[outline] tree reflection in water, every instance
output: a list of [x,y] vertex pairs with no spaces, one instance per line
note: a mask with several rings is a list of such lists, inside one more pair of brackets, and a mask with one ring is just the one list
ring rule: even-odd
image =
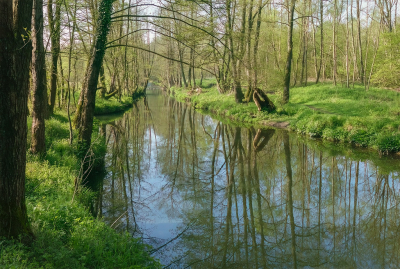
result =
[[399,267],[399,208],[398,204],[399,178],[398,161],[391,161],[392,166],[369,160],[356,154],[357,150],[342,146],[344,150],[338,151],[330,144],[307,140],[282,130],[257,130],[231,126],[198,113],[191,107],[149,90],[149,97],[138,102],[132,110],[116,120],[108,124],[105,132],[108,148],[106,159],[107,173],[97,201],[98,214],[117,230],[126,231],[154,246],[154,255],[171,268],[298,268],[305,266],[327,268],[372,268]]

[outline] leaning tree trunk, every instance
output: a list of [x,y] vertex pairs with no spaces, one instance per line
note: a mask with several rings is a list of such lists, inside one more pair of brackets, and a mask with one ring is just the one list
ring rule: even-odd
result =
[[75,127],[78,131],[78,139],[86,149],[90,146],[91,142],[92,129],[95,105],[95,99],[99,75],[105,53],[107,37],[111,23],[111,16],[113,0],[101,0],[99,6],[99,14],[96,27],[96,37],[89,61],[86,71],[83,86],[78,103],[75,121]]
[[19,239],[19,235],[24,240],[28,239],[33,235],[28,220],[25,199],[25,180],[27,125],[26,121],[28,113],[27,103],[29,88],[29,69],[32,49],[28,34],[31,28],[32,1],[24,0],[0,0],[0,237]]
[[43,154],[46,152],[45,137],[45,119],[47,112],[47,88],[45,58],[45,51],[43,41],[43,0],[33,0],[32,27],[32,43],[33,47],[32,54],[32,125],[31,153],[35,154]]
[[269,99],[265,92],[258,88],[254,88],[253,93],[253,99],[255,103],[258,108],[258,111],[267,110],[265,111],[271,112],[275,111],[276,108],[272,101]]
[[48,19],[50,32],[51,44],[51,68],[50,70],[51,74],[50,91],[50,95],[49,114],[53,114],[54,109],[57,90],[57,78],[58,74],[57,69],[57,64],[59,56],[60,50],[60,32],[61,10],[61,3],[57,0],[55,2],[56,7],[55,9],[55,13],[53,16],[53,0],[49,0],[47,5],[48,9]]
[[285,104],[289,102],[289,92],[290,84],[291,68],[293,53],[293,28],[294,20],[293,22],[295,7],[296,0],[291,0],[291,3],[289,16],[288,35],[288,39],[287,43],[288,47],[287,57],[285,70],[284,81],[283,99],[283,103]]

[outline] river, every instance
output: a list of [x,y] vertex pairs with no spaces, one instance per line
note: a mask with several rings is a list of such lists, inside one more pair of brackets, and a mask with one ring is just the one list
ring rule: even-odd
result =
[[107,143],[107,153],[105,159],[107,173],[100,186],[99,195],[95,203],[96,214],[118,231],[126,231],[153,247],[152,255],[169,268],[400,268],[400,232],[399,181],[400,159],[395,156],[380,156],[375,151],[357,148],[348,145],[312,139],[282,130],[269,129],[261,130],[230,125],[198,112],[190,105],[179,103],[163,94],[160,90],[149,89],[146,99],[139,100],[130,111],[115,119],[100,117]]

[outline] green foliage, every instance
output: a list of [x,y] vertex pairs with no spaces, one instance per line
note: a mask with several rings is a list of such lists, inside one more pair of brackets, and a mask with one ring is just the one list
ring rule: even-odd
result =
[[378,135],[377,142],[378,148],[382,153],[393,152],[399,152],[400,150],[400,134],[396,133],[398,134],[391,134],[393,135],[387,134],[383,134],[379,136]]
[[[47,156],[43,159],[28,154],[26,173],[26,200],[29,220],[36,238],[32,245],[28,247],[23,245],[16,241],[10,241],[0,240],[0,268],[160,268],[159,263],[148,254],[148,247],[137,240],[126,234],[120,234],[110,228],[100,219],[95,219],[90,213],[88,208],[95,196],[94,192],[84,187],[75,197],[73,202],[74,183],[80,167],[80,163],[77,157],[77,144],[70,145],[67,138],[69,135],[67,118],[64,112],[57,111],[55,115],[46,122]],[[96,131],[92,138],[93,143],[92,148],[99,161],[106,151],[104,140]]]
[[400,44],[400,33],[390,32],[392,33],[384,33],[381,38],[381,44],[379,47],[377,56],[376,61],[376,66],[375,71],[372,77],[371,81],[376,84],[383,87],[399,87],[400,83],[400,60],[399,56]]
[[277,122],[289,122],[291,130],[313,137],[321,137],[329,140],[346,142],[365,147],[372,147],[384,153],[400,151],[400,128],[400,120],[398,116],[400,112],[400,93],[386,89],[370,88],[367,92],[364,87],[357,85],[353,88],[346,88],[324,83],[305,87],[299,87],[291,89],[290,103],[283,106],[279,104],[280,96],[276,94],[267,94],[277,107],[277,111],[273,113],[259,112],[254,103],[246,104],[236,104],[233,94],[219,94],[216,88],[204,89],[199,93],[184,89],[172,88],[172,95],[179,101],[191,101],[195,107],[224,117],[241,125],[251,125],[255,126],[272,125]]
[[107,100],[105,99],[100,98],[96,98],[95,111],[95,115],[100,115],[114,113],[121,112],[126,110],[131,107],[132,107],[133,102],[133,98],[129,97],[123,96],[120,101],[113,97]]

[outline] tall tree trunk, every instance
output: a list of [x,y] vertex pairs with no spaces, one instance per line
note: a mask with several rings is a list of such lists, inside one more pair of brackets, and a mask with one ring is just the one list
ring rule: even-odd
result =
[[255,67],[252,67],[251,54],[251,36],[253,29],[253,20],[254,22],[253,15],[253,6],[254,0],[250,0],[249,12],[248,17],[248,21],[247,42],[247,61],[248,81],[248,87],[245,96],[247,102],[250,102],[252,98],[254,84],[253,83],[253,77],[252,73],[254,72]]
[[285,70],[284,81],[283,102],[285,104],[289,102],[289,93],[290,83],[291,69],[293,53],[293,38],[292,40],[293,35],[294,15],[296,0],[291,0],[289,12],[288,17],[289,24],[288,27],[288,38],[287,45],[288,47],[286,65]]
[[316,83],[318,83],[320,78],[322,65],[323,65],[323,0],[320,0],[320,63],[319,65],[317,74]]
[[346,49],[346,87],[349,88],[350,76],[350,71],[349,54],[349,22],[348,17],[349,19],[348,4],[348,0],[346,0],[346,7],[347,5],[346,12]]
[[28,113],[27,103],[29,88],[29,69],[32,49],[28,34],[31,28],[32,1],[24,0],[0,0],[0,237],[17,239],[20,235],[23,240],[31,239],[32,233],[28,220],[25,199],[25,179],[26,157],[27,125],[26,121]]
[[358,36],[359,55],[360,59],[360,73],[359,71],[361,83],[364,84],[364,69],[363,54],[362,50],[361,33],[361,24],[360,11],[361,7],[360,0],[358,0],[356,1],[357,9],[357,18]]
[[253,54],[253,88],[257,88],[258,86],[258,54],[259,40],[261,27],[262,11],[263,6],[262,5],[262,0],[259,0],[258,3],[257,19],[256,26],[255,38]]
[[185,74],[183,66],[183,50],[179,49],[179,46],[178,46],[180,61],[181,72],[182,78],[185,88],[189,87],[188,86],[185,76]]
[[32,27],[32,43],[33,47],[32,54],[32,120],[33,118],[32,127],[32,135],[30,151],[34,154],[43,154],[46,152],[45,137],[45,119],[47,112],[47,84],[45,58],[45,51],[43,41],[43,0],[33,0]]
[[[236,56],[234,51],[235,49],[233,43],[233,24],[231,12],[231,0],[228,0],[226,4],[226,10],[228,18],[228,25],[229,47],[230,55],[232,62],[233,77],[234,83],[234,87],[235,103],[242,103],[244,96],[242,91],[240,77],[241,77],[240,73],[240,69],[239,65],[240,65],[241,54],[241,50],[243,50],[243,46],[238,46],[242,49],[239,49],[239,57]],[[243,22],[242,26],[241,43],[245,42],[244,41],[245,27],[245,23],[246,13],[244,7],[242,18]]]
[[332,49],[333,65],[333,69],[332,73],[334,85],[336,86],[337,82],[337,61],[336,48],[337,50],[336,43],[336,32],[337,10],[337,0],[334,0],[334,9],[333,20],[333,24]]
[[99,15],[96,26],[96,34],[95,41],[86,71],[82,90],[79,99],[75,121],[75,127],[78,131],[78,138],[80,142],[84,144],[84,147],[90,147],[91,141],[92,129],[95,105],[95,99],[99,75],[103,60],[106,48],[107,37],[111,23],[111,16],[113,0],[101,0],[99,6]]
[[50,73],[51,71],[50,93],[50,97],[49,114],[53,114],[55,103],[57,87],[57,78],[58,74],[57,69],[57,62],[59,57],[60,49],[60,38],[61,32],[60,34],[61,11],[61,5],[60,0],[55,0],[55,14],[53,14],[53,0],[48,0],[47,11],[50,32],[51,44],[51,66]]
[[[72,145],[73,139],[73,134],[71,118],[70,112],[71,98],[71,84],[70,86],[71,78],[71,70],[72,56],[72,52],[74,44],[74,40],[76,25],[76,20],[73,20],[72,26],[72,30],[70,26],[69,29],[69,38],[70,44],[69,48],[68,61],[67,83],[67,93],[66,97],[67,103],[67,112],[69,127],[69,132],[70,136],[69,140],[69,144]],[[75,0],[74,3],[73,13],[71,12],[67,12],[67,15],[68,25],[70,25],[72,19],[76,17],[77,7],[77,0]],[[59,60],[60,61],[61,71],[62,72],[63,72],[62,65],[61,56]],[[65,1],[65,7],[68,11],[68,7]],[[62,78],[63,77],[63,73],[61,73]]]
[[57,74],[60,76],[59,83],[61,86],[61,102],[63,106],[64,104],[64,102],[67,98],[67,94],[65,90],[64,73],[64,71],[62,65],[62,59],[60,53],[59,55],[59,59],[58,63],[60,71],[60,74]]

